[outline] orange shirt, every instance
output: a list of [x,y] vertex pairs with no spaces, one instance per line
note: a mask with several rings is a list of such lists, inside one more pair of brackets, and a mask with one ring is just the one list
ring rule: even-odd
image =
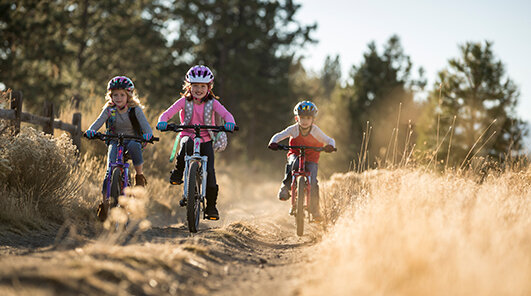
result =
[[[335,140],[329,137],[321,131],[314,123],[311,127],[308,135],[304,136],[300,133],[300,129],[298,123],[297,123],[288,127],[284,130],[274,135],[270,140],[269,144],[273,143],[277,143],[289,137],[289,146],[305,146],[322,147],[325,145],[331,145],[335,148]],[[320,154],[319,152],[310,149],[306,151],[306,161],[318,163]],[[291,155],[299,155],[301,150],[295,149],[291,149],[288,153],[288,157]]]

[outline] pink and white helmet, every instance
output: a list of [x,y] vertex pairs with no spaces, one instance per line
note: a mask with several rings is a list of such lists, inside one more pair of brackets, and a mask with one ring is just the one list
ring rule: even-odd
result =
[[206,84],[213,82],[214,78],[214,76],[210,69],[206,66],[202,65],[195,65],[189,69],[185,76],[185,81],[189,83],[208,83]]

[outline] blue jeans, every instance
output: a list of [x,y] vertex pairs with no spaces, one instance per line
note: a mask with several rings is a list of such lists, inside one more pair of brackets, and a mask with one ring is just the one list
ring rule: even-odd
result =
[[[124,140],[124,149],[125,147],[124,156],[126,151],[128,151],[128,155],[131,157],[134,166],[137,166],[143,164],[142,148],[142,144],[136,141],[128,140]],[[114,140],[109,143],[108,147],[107,162],[107,168],[110,162],[116,162],[118,149],[118,141],[114,141]]]
[[[286,167],[285,177],[283,181],[285,185],[289,186],[291,185],[292,177],[292,171],[297,170],[298,170],[299,163],[298,158],[296,155],[290,155],[287,162]],[[317,177],[318,169],[318,163],[305,161],[305,167],[306,171],[311,173],[310,179],[310,183],[312,187],[318,185]],[[313,192],[313,187],[312,190]]]

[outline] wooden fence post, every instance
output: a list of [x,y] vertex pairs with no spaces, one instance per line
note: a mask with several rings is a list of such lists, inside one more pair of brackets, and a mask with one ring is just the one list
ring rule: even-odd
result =
[[15,120],[11,121],[14,128],[14,135],[16,135],[20,133],[21,116],[22,112],[23,95],[22,91],[13,91],[12,94],[12,98],[10,104],[10,108],[15,111]]
[[48,101],[44,101],[43,112],[43,116],[49,118],[49,122],[43,125],[43,131],[44,133],[53,135],[54,133],[54,125],[53,127],[54,120],[54,116],[53,103]]
[[72,125],[76,126],[75,127],[75,130],[73,134],[72,133],[73,143],[77,148],[79,152],[81,148],[81,137],[82,133],[81,128],[81,120],[82,118],[81,113],[74,113],[73,116],[72,121]]

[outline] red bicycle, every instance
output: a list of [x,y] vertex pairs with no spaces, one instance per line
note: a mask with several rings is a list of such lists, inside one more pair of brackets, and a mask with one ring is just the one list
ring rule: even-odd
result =
[[[295,149],[300,151],[298,157],[298,168],[292,171],[291,194],[291,198],[292,208],[296,210],[294,214],[295,218],[297,231],[297,236],[302,236],[304,232],[304,226],[305,212],[307,212],[308,222],[312,221],[312,215],[309,209],[311,190],[310,180],[311,174],[306,168],[305,164],[306,160],[306,156],[305,151],[309,149],[319,152],[325,151],[324,147],[298,146],[278,145],[278,150],[286,150]],[[338,151],[335,147],[333,151]]]

